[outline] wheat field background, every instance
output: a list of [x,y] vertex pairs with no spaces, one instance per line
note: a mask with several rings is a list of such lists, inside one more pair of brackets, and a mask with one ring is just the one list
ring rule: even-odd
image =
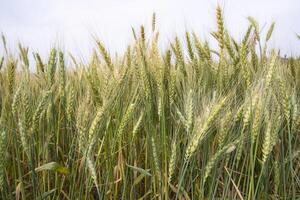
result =
[[[133,30],[134,43],[128,45],[127,51],[122,55],[111,57],[108,51],[101,41],[97,40],[93,55],[87,63],[69,54],[65,54],[60,48],[53,48],[48,58],[43,59],[34,51],[35,69],[31,71],[28,57],[31,53],[26,46],[19,44],[19,52],[10,52],[7,46],[8,41],[2,35],[2,47],[4,51],[0,65],[0,195],[1,199],[143,199],[300,199],[300,148],[299,144],[300,122],[300,63],[297,57],[281,58],[279,50],[267,48],[275,26],[274,22],[265,32],[254,18],[249,17],[249,28],[245,30],[243,39],[238,41],[231,37],[225,27],[221,9],[217,6],[216,13],[217,29],[211,35],[218,43],[218,49],[213,49],[207,41],[203,41],[193,32],[187,30],[185,38],[175,38],[163,53],[159,48],[159,32],[156,28],[156,17],[153,15],[151,32],[147,33],[142,25],[139,30]],[[67,67],[65,59],[71,60]]]

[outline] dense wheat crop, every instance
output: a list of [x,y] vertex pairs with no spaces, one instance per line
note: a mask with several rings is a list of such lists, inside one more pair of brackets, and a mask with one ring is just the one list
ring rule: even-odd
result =
[[[35,63],[29,63],[29,49],[19,44],[19,52],[10,52],[4,36],[2,37],[4,54],[1,60],[0,77],[0,193],[1,199],[190,199],[300,199],[300,136],[300,65],[297,59],[282,59],[277,50],[268,49],[267,45],[274,28],[274,23],[264,32],[254,18],[249,17],[249,27],[245,32],[242,40],[238,41],[230,36],[224,24],[221,10],[218,6],[216,13],[217,29],[211,34],[218,43],[218,49],[213,49],[208,42],[200,40],[194,32],[186,32],[185,38],[176,37],[164,53],[159,47],[159,33],[155,26],[155,14],[153,18],[151,33],[146,32],[143,26],[137,31],[133,30],[134,43],[129,45],[124,55],[112,57],[102,42],[96,40],[96,47],[93,55],[89,61],[85,62],[61,51],[57,48],[53,48],[47,60],[34,53]],[[36,65],[36,69],[30,70],[30,66]],[[67,67],[65,60],[69,60]]]

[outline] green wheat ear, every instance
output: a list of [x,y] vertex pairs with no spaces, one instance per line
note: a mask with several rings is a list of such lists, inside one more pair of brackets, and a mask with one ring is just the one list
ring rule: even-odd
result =
[[17,116],[19,106],[21,102],[22,88],[22,86],[19,86],[19,87],[15,93],[13,98],[12,107],[12,112],[14,116]]
[[171,155],[169,161],[168,176],[168,181],[171,182],[175,171],[175,167],[177,156],[177,142],[176,138],[172,141],[171,148]]
[[212,169],[221,158],[223,156],[230,153],[236,149],[236,146],[239,142],[239,140],[236,141],[231,143],[225,146],[221,149],[215,154],[212,157],[208,162],[205,168],[204,176],[203,181],[205,183],[207,179],[210,174]]
[[35,53],[33,54],[36,62],[36,69],[38,74],[43,74],[45,71],[45,66],[39,54],[37,53]]
[[219,6],[217,6],[216,13],[217,20],[218,32],[217,31],[216,36],[218,40],[220,49],[222,50],[220,51],[223,51],[225,44],[225,36],[224,23],[221,7]]
[[0,71],[2,69],[4,61],[4,56],[2,56],[0,60]]
[[266,82],[266,89],[267,91],[270,87],[271,83],[273,79],[273,75],[275,68],[275,66],[277,58],[276,54],[273,51],[273,54],[272,54],[270,62],[268,71],[267,72],[265,80]]
[[116,141],[120,144],[121,144],[122,136],[125,129],[125,127],[126,127],[134,112],[134,110],[136,106],[137,105],[133,103],[131,104],[130,104],[127,110],[120,123],[119,127],[117,131],[116,137]]
[[11,59],[10,59],[7,67],[7,71],[8,83],[8,87],[10,96],[12,96],[14,92],[15,86],[16,71],[17,65],[16,61],[15,61]]
[[224,107],[226,102],[226,97],[219,102],[219,103],[215,105],[206,121],[204,123],[196,133],[191,137],[186,149],[185,156],[185,160],[188,161],[189,161],[190,157],[193,155],[197,148],[204,138],[206,134],[206,133],[221,111],[223,107]]
[[4,190],[3,189],[3,187],[5,179],[5,168],[6,164],[5,159],[6,161],[5,156],[7,142],[6,139],[7,135],[6,137],[6,132],[4,131],[2,131],[0,135],[0,191]]
[[47,107],[49,99],[52,93],[51,91],[48,91],[44,93],[41,100],[40,101],[33,115],[32,120],[32,132],[35,132],[37,129],[39,125],[39,121],[42,113]]
[[262,152],[263,154],[262,163],[265,164],[265,161],[266,163],[268,157],[271,152],[272,148],[271,140],[271,136],[272,126],[270,122],[267,125],[267,126],[264,136]]
[[273,22],[268,31],[266,37],[266,42],[270,40],[271,37],[274,30],[275,24],[275,22]]
[[194,59],[194,53],[192,44],[189,32],[186,31],[186,40],[189,56],[191,61],[195,60]]
[[248,20],[250,23],[254,28],[255,35],[257,40],[259,41],[260,39],[260,34],[259,33],[260,31],[258,22],[252,17],[248,17]]
[[156,26],[156,13],[154,12],[152,16],[152,32],[155,32]]
[[51,51],[47,67],[47,73],[49,88],[54,84],[54,80],[56,68],[57,56],[57,51],[54,47]]
[[114,70],[114,66],[111,58],[108,52],[104,46],[102,42],[98,41],[97,40],[97,44],[100,52],[103,58],[106,63],[107,66],[112,73]]

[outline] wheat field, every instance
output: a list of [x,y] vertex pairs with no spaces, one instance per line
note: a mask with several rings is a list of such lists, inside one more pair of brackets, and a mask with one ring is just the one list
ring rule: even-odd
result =
[[[70,200],[77,199],[182,199],[300,199],[300,100],[300,63],[298,58],[280,58],[279,50],[267,48],[275,26],[274,22],[264,31],[253,17],[248,18],[249,26],[240,42],[232,38],[224,25],[222,10],[217,6],[216,13],[217,29],[210,35],[219,43],[216,49],[192,31],[187,31],[184,38],[176,37],[163,52],[159,47],[159,32],[156,28],[156,18],[153,14],[151,30],[147,33],[142,25],[139,30],[133,30],[134,42],[129,45],[124,55],[112,57],[102,41],[96,40],[94,52],[91,58],[85,62],[54,47],[47,59],[42,57],[34,51],[35,63],[29,63],[29,48],[19,43],[19,52],[10,52],[6,39],[2,36],[3,55],[0,61],[0,195],[1,199],[66,199]],[[69,60],[67,67],[65,60]]]

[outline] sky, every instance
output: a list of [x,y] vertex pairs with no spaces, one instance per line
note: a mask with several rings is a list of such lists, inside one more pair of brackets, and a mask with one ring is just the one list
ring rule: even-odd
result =
[[225,24],[230,34],[239,41],[245,32],[248,25],[247,17],[252,16],[259,22],[262,32],[266,32],[273,21],[276,22],[274,33],[269,46],[281,49],[281,54],[300,55],[300,42],[294,34],[300,34],[300,0],[209,0],[105,0],[0,0],[0,31],[6,36],[10,50],[16,52],[17,43],[20,42],[34,51],[40,52],[42,56],[46,57],[52,46],[58,46],[65,51],[88,58],[95,44],[95,36],[103,42],[111,53],[123,52],[130,41],[133,41],[131,27],[138,29],[141,24],[146,25],[146,31],[150,34],[152,13],[155,12],[157,17],[157,26],[160,31],[162,46],[167,46],[177,34],[182,36],[186,30],[194,30],[202,39],[211,38],[210,33],[216,29],[215,8],[219,4],[224,11]]

